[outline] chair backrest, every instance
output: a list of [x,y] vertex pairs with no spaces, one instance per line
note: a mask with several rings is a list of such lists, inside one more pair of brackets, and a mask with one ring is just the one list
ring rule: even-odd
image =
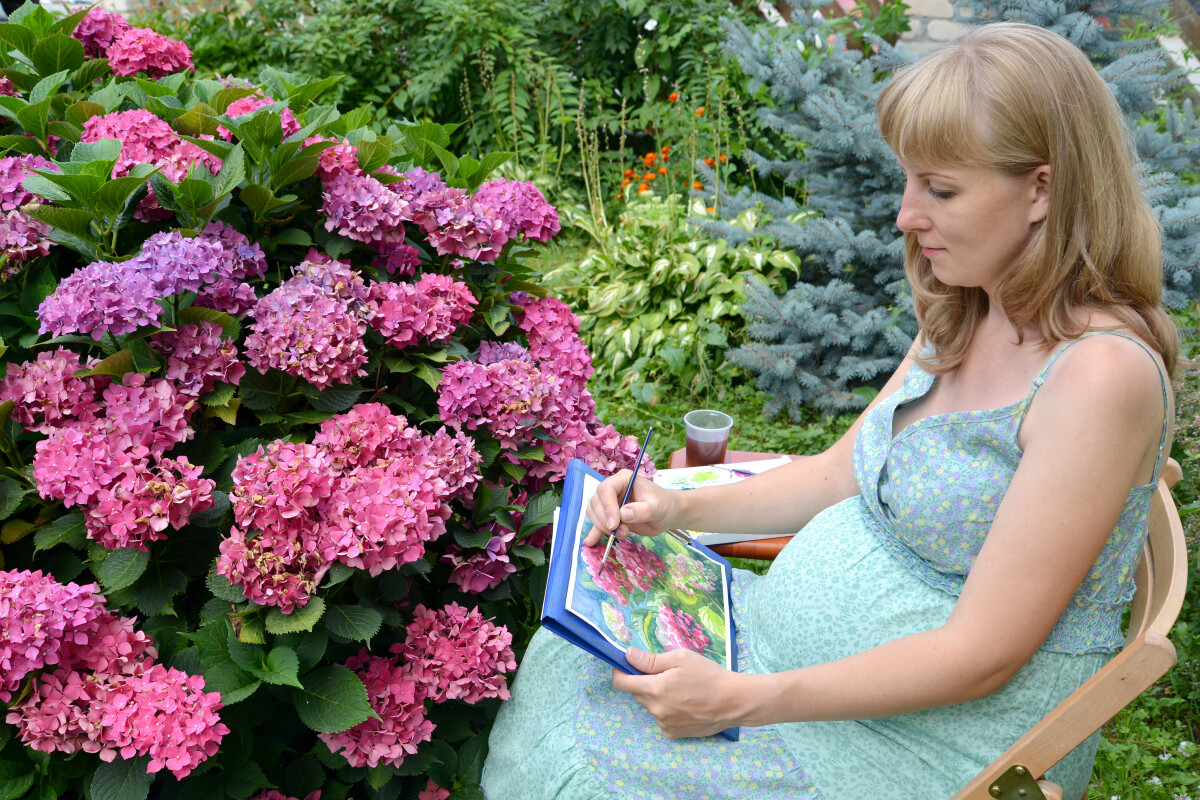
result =
[[1135,577],[1136,586],[1125,648],[955,795],[951,800],[991,800],[992,783],[1014,765],[1023,765],[1038,778],[1168,671],[1176,660],[1175,648],[1166,636],[1181,610],[1187,579],[1187,553],[1181,521],[1169,490],[1181,477],[1181,469],[1174,460],[1168,460],[1152,503],[1145,549]]
[[1187,567],[1187,555],[1181,521],[1169,491],[1180,479],[1182,472],[1179,464],[1172,459],[1167,459],[1150,512],[1149,529],[1141,561],[1135,574],[1136,593],[1132,601],[1127,637],[1127,644],[1151,629],[1165,636],[1180,613],[1186,587]]

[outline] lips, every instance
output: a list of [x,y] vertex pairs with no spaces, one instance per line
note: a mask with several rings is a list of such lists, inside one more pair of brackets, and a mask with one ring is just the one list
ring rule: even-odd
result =
[[927,258],[931,258],[932,256],[945,251],[945,248],[938,248],[930,247],[922,245],[922,251],[923,255]]

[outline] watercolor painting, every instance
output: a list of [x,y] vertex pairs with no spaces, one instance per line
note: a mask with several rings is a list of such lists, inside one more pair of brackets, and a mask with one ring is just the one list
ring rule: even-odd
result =
[[565,607],[596,630],[611,644],[625,652],[631,646],[653,653],[686,647],[731,669],[734,655],[728,637],[731,610],[724,565],[696,549],[666,535],[617,540],[602,574],[600,570],[606,538],[597,547],[585,547],[582,543],[593,526],[584,511],[599,483],[588,475],[583,485],[579,529],[573,532],[575,557]]

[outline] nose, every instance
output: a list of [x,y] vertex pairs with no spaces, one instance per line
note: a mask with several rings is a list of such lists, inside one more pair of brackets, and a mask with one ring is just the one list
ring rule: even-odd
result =
[[901,207],[896,219],[897,227],[903,232],[913,232],[927,229],[930,223],[928,217],[923,208],[918,190],[906,184],[902,198]]

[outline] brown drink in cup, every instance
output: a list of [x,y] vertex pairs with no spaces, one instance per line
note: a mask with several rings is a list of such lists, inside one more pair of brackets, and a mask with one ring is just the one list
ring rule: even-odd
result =
[[723,463],[726,457],[729,435],[733,420],[729,415],[713,410],[704,409],[690,411],[685,415],[686,437],[686,466],[700,466]]

